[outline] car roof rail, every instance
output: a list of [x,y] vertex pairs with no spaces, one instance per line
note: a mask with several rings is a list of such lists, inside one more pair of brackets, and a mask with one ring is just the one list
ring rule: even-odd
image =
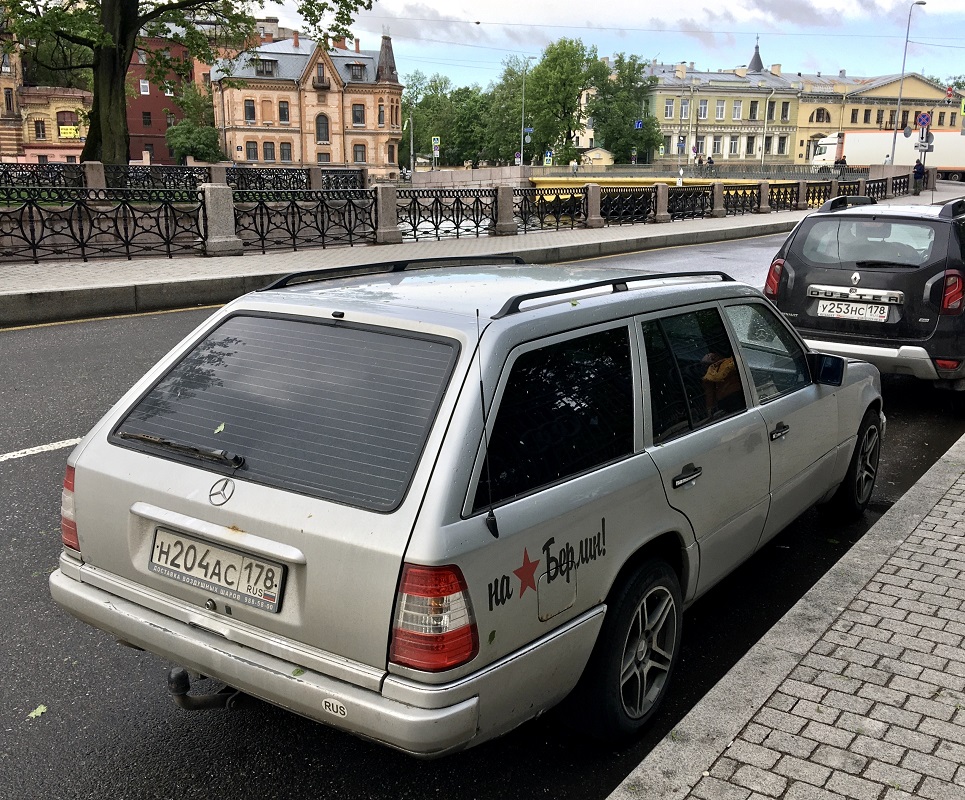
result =
[[955,218],[965,213],[965,199],[960,198],[948,202],[943,205],[939,213],[939,218]]
[[499,265],[519,265],[527,263],[522,257],[511,255],[493,255],[491,256],[459,256],[405,259],[348,266],[316,269],[297,272],[286,275],[265,286],[257,291],[268,291],[302,283],[331,280],[338,278],[392,273],[415,269],[421,269]]
[[848,196],[841,195],[827,201],[819,208],[819,212],[831,212],[841,210],[850,206],[854,206],[876,204],[876,200],[872,197],[856,195]]
[[497,313],[491,317],[495,320],[523,311],[520,307],[523,302],[555,296],[560,296],[609,286],[612,293],[628,291],[628,283],[694,277],[703,278],[713,277],[723,281],[736,281],[733,277],[721,271],[686,271],[673,273],[656,273],[638,274],[581,284],[559,287],[547,290],[516,295],[508,299]]

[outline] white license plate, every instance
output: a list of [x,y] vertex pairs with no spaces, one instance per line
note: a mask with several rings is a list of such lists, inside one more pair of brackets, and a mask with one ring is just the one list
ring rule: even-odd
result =
[[148,568],[156,574],[200,588],[234,601],[274,613],[280,608],[286,569],[283,565],[210,544],[194,538],[162,529],[157,529]]
[[823,317],[863,320],[878,322],[886,322],[888,317],[888,306],[883,304],[819,300],[818,302],[817,315]]

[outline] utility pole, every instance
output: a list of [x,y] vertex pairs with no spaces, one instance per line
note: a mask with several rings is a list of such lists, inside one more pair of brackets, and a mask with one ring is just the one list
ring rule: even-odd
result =
[[410,108],[409,122],[410,144],[410,177],[414,175],[415,158],[414,147],[414,136],[413,113],[411,106]]

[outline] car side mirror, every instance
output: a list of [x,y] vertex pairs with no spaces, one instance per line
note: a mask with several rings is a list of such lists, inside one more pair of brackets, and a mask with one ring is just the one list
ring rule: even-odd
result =
[[841,386],[844,380],[846,365],[846,359],[840,356],[815,352],[808,352],[807,358],[812,376],[816,383],[824,385]]

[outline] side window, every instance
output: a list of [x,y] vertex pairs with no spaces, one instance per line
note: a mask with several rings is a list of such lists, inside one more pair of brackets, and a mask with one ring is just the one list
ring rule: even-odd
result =
[[705,309],[699,311],[667,317],[655,322],[644,323],[644,335],[651,388],[651,403],[655,441],[662,441],[688,428],[698,428],[713,421],[746,410],[743,383],[722,318],[716,309]]
[[625,326],[561,342],[524,353],[515,361],[498,408],[473,505],[476,510],[495,502],[510,499],[633,453],[633,385],[629,331]]
[[804,387],[812,383],[805,353],[786,326],[778,319],[770,309],[761,304],[727,306],[724,311],[735,332],[742,357],[750,372],[760,401],[764,402],[770,399]]

